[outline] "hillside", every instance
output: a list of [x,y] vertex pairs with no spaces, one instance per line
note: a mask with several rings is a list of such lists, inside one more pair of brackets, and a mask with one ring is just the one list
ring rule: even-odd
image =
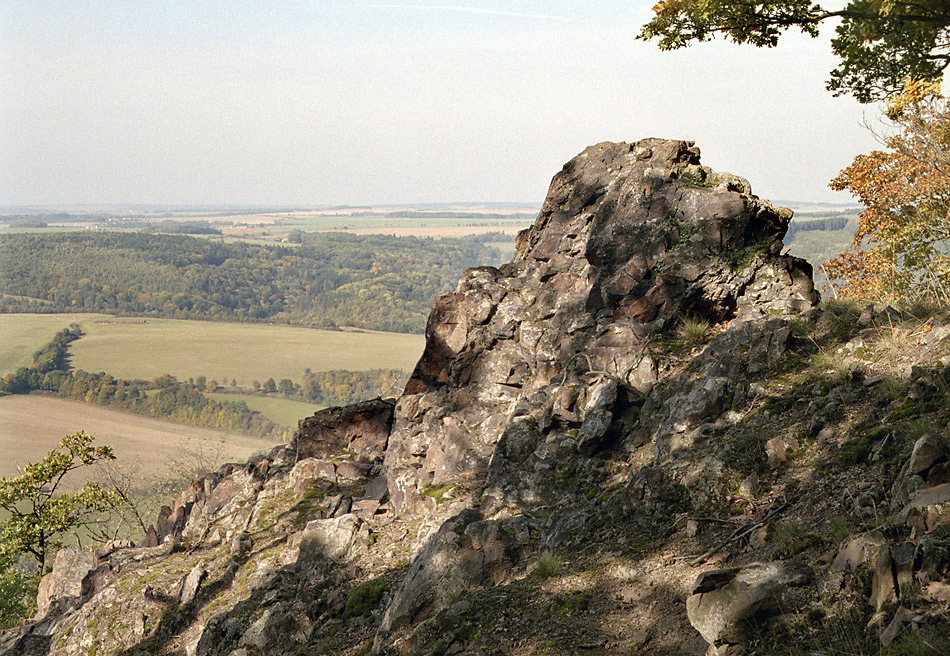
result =
[[790,213],[754,196],[747,180],[704,167],[692,142],[651,140],[586,148],[556,175],[535,225],[520,234],[512,263],[466,270],[455,292],[438,297],[427,322],[425,350],[402,396],[323,411],[301,422],[293,443],[196,480],[173,508],[164,509],[144,544],[61,554],[42,586],[37,618],[2,637],[0,654],[278,656],[301,654],[526,655],[557,654],[939,654],[950,650],[950,316],[939,310],[819,306],[808,263],[781,253]]
[[279,246],[217,241],[189,236],[116,232],[69,232],[48,234],[0,234],[0,312],[103,312],[137,316],[291,323],[299,326],[322,327],[348,326],[394,332],[422,332],[431,298],[451,287],[466,267],[500,260],[499,250],[488,244],[499,236],[490,234],[437,240],[379,235],[299,234],[298,243]]

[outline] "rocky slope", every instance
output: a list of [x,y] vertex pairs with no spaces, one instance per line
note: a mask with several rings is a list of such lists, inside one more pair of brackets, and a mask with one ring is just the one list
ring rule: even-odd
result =
[[402,397],[328,410],[303,421],[293,444],[195,481],[174,508],[165,509],[142,546],[111,545],[96,554],[62,551],[42,588],[38,616],[0,641],[6,654],[182,654],[243,656],[297,654],[583,654],[822,653],[825,645],[851,645],[854,653],[947,653],[950,635],[950,349],[950,325],[941,313],[913,307],[914,314],[837,304],[821,311],[808,264],[781,253],[790,213],[754,196],[746,180],[706,169],[690,142],[646,140],[589,147],[557,173],[536,224],[520,234],[512,263],[468,270],[454,293],[439,297],[428,321],[426,349]]

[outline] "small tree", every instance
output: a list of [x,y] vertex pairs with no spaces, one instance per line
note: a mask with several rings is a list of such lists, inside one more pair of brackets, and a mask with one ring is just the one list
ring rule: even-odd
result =
[[0,562],[12,563],[22,554],[28,554],[35,559],[37,574],[45,573],[50,556],[61,546],[60,538],[65,532],[91,523],[97,514],[112,507],[121,501],[115,493],[104,490],[96,483],[88,482],[75,493],[61,493],[61,486],[68,473],[101,461],[115,459],[112,448],[107,446],[92,447],[93,436],[81,431],[64,437],[58,448],[50,451],[42,461],[27,465],[22,475],[11,479],[0,479],[0,508],[10,515],[0,523]]
[[880,301],[925,299],[945,303],[950,302],[950,106],[937,91],[939,84],[909,83],[904,93],[890,105],[889,114],[897,129],[895,135],[882,140],[888,150],[860,155],[830,183],[835,190],[848,190],[864,204],[851,250],[825,263],[822,268],[831,280],[841,280],[839,289],[845,295]]

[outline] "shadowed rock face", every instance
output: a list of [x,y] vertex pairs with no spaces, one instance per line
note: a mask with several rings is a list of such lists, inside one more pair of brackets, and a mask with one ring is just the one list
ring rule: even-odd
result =
[[[500,504],[542,503],[542,496],[525,477],[538,462],[555,455],[556,449],[545,437],[551,427],[573,428],[578,449],[591,453],[616,430],[616,408],[643,394],[657,398],[647,427],[657,441],[657,459],[689,450],[694,419],[714,417],[727,409],[736,375],[780,356],[789,337],[787,319],[812,309],[817,300],[807,262],[779,254],[791,212],[754,197],[747,181],[700,166],[700,152],[691,142],[650,139],[634,143],[604,143],[592,146],[566,164],[554,178],[537,222],[518,236],[515,261],[498,269],[485,267],[467,270],[455,292],[438,297],[428,323],[426,349],[397,407],[385,462],[396,511],[454,514],[461,504],[437,506],[423,493],[433,486],[455,485],[473,491],[487,480],[486,498]],[[729,327],[732,337],[713,340],[702,368],[704,385],[666,380],[651,356],[651,341],[687,317]],[[552,431],[563,442],[564,432]]]
[[301,420],[295,443],[297,450],[297,458],[325,457],[343,449],[369,459],[385,449],[391,425],[393,404],[390,400],[376,399],[343,407],[332,407],[318,412],[311,417]]

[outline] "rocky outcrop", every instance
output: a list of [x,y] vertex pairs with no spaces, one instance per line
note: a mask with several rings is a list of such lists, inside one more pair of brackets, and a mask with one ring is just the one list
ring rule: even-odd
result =
[[[401,397],[329,409],[302,421],[293,443],[195,480],[174,505],[164,508],[142,545],[83,558],[89,569],[44,584],[52,611],[0,640],[0,653],[240,656],[307,654],[671,654],[727,653],[741,643],[768,654],[773,626],[800,640],[827,640],[840,625],[857,626],[858,639],[897,646],[914,634],[939,643],[947,623],[950,556],[947,435],[950,368],[927,365],[950,355],[950,331],[931,320],[911,355],[887,353],[870,360],[885,327],[904,319],[894,310],[819,314],[809,264],[783,254],[781,239],[792,214],[752,195],[748,181],[704,167],[692,142],[652,140],[592,145],[557,173],[537,222],[519,235],[511,264],[467,270],[455,291],[438,297],[428,323],[425,350]],[[843,360],[830,369],[829,352]],[[821,650],[808,642],[801,653]]]
[[512,565],[512,542],[500,522],[482,519],[475,510],[465,510],[443,524],[413,564],[382,618],[377,639],[378,646],[385,644],[392,634],[399,629],[430,619],[437,611],[448,608],[463,592],[501,584],[508,578]]
[[[625,429],[611,424],[622,405],[635,415],[638,401],[658,409],[638,431],[639,439],[655,439],[657,461],[688,451],[698,438],[698,427],[728,409],[744,372],[760,369],[784,353],[790,336],[789,320],[811,311],[817,300],[807,263],[778,253],[791,214],[751,195],[747,181],[700,166],[698,150],[690,142],[649,140],[631,144],[605,143],[586,149],[555,177],[536,224],[519,235],[514,262],[500,267],[466,271],[456,292],[439,297],[428,323],[426,349],[397,407],[385,461],[396,511],[453,514],[457,507],[434,508],[423,493],[431,486],[455,485],[474,492],[488,479],[485,495],[493,510],[548,503],[550,496],[529,481],[566,440],[589,454]],[[658,369],[656,342],[686,320],[707,321],[712,328],[731,326],[705,349],[690,377],[671,379]]]
[[386,448],[392,422],[394,403],[390,400],[376,399],[340,408],[336,407],[323,410],[308,418],[301,421],[295,441],[297,459],[316,457],[326,457],[337,453],[342,450],[348,451],[363,459],[371,459],[384,452]]

